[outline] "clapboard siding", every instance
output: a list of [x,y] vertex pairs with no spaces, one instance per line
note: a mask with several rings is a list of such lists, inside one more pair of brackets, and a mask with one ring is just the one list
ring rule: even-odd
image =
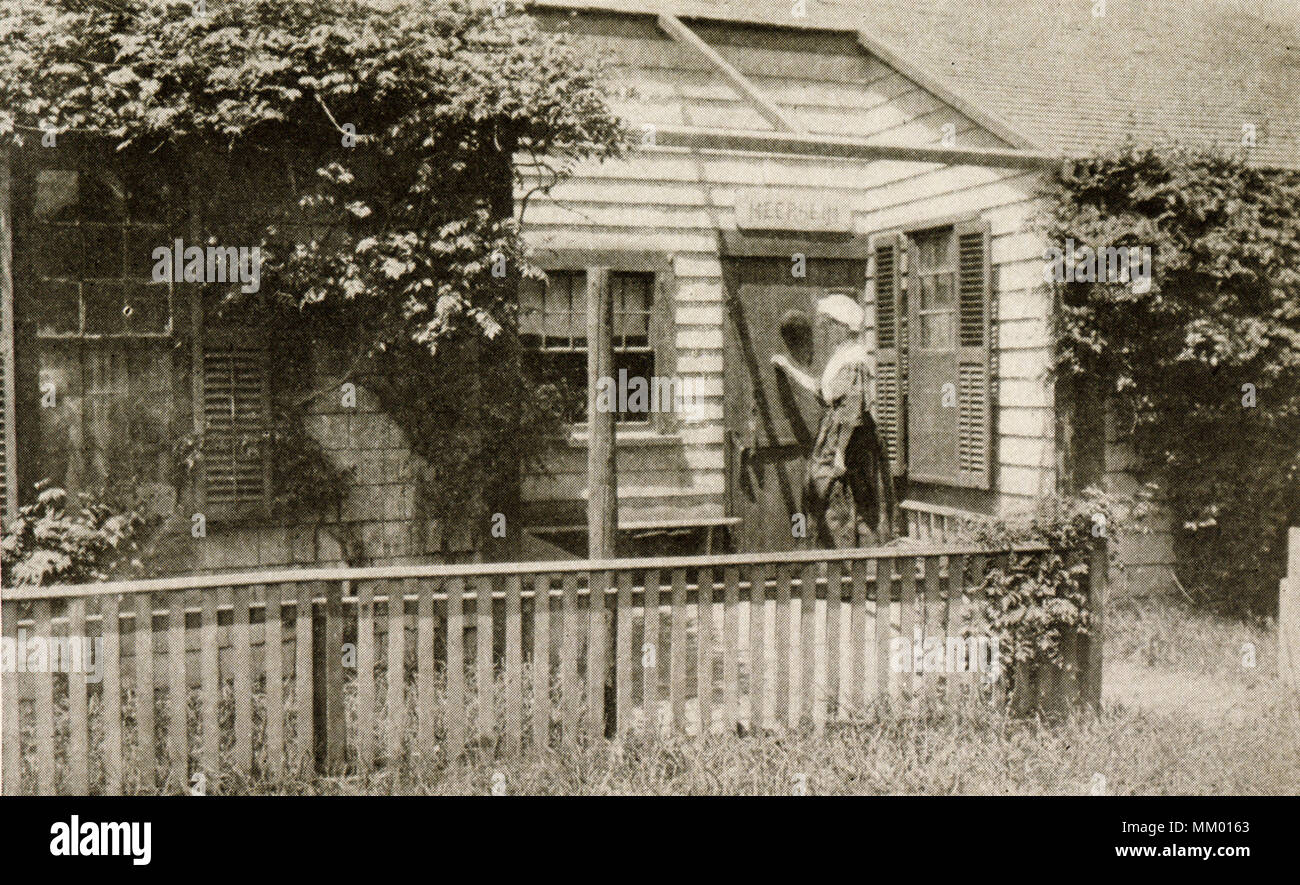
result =
[[[755,86],[810,131],[873,137],[894,132],[902,143],[936,143],[947,124],[970,131],[974,123],[877,58],[862,51],[852,34],[815,34],[693,23],[696,33]],[[575,34],[610,61],[612,79],[629,88],[613,102],[614,110],[632,121],[768,129],[763,116],[740,98],[720,74],[696,52],[667,38],[652,19],[589,14],[578,17],[541,13],[543,27]]]
[[[528,241],[537,248],[653,251],[672,256],[676,276],[674,354],[677,373],[696,382],[700,398],[695,424],[678,432],[676,446],[619,447],[620,503],[623,512],[695,507],[672,514],[679,519],[725,509],[722,387],[724,300],[717,230],[734,230],[737,188],[761,186],[827,189],[852,210],[855,231],[863,234],[963,214],[978,214],[990,223],[999,348],[996,432],[1008,438],[996,446],[1000,509],[1021,504],[1054,485],[1054,426],[1046,371],[1050,363],[1045,320],[1048,301],[1041,293],[1042,241],[1030,228],[1037,177],[1024,171],[886,160],[867,162],[809,157],[704,153],[675,148],[642,147],[626,160],[578,166],[574,176],[546,194],[533,194],[523,220]],[[692,22],[697,34],[809,131],[856,135],[885,143],[935,145],[949,125],[961,147],[1007,147],[1005,143],[857,46],[852,36],[716,28]],[[571,32],[612,58],[617,111],[631,124],[666,123],[765,130],[771,127],[702,57],[666,38],[651,18],[585,14],[574,17],[543,16],[544,26]],[[526,500],[577,500],[585,489],[585,447],[556,451],[548,461],[551,477],[527,477]],[[520,194],[540,180],[525,169]],[[654,489],[672,493],[667,500],[653,501]]]
[[999,430],[1001,435],[1029,437],[1039,437],[1046,436],[1055,419],[1054,410],[1047,408],[1018,407],[1006,406],[999,412]]
[[725,299],[722,285],[713,278],[701,281],[697,280],[683,280],[679,274],[676,297],[677,303],[721,303]]
[[[579,168],[579,175],[556,188],[550,200],[539,194],[530,199],[526,220],[533,225],[544,225],[552,218],[569,225],[579,221],[570,215],[581,215],[590,223],[615,227],[628,224],[632,213],[639,215],[634,224],[649,227],[672,225],[707,228],[715,227],[708,211],[733,209],[738,189],[765,183],[792,183],[802,187],[835,188],[852,211],[865,214],[863,224],[875,229],[889,227],[899,219],[920,215],[949,216],[962,212],[967,204],[988,215],[994,236],[1025,232],[1023,206],[1034,179],[1024,172],[878,160],[845,168],[840,161],[806,159],[796,163],[768,157],[754,158],[745,168],[733,169],[731,160],[707,158],[708,180],[700,180],[700,158],[678,148],[651,148],[640,151],[635,159]],[[540,177],[527,173],[521,186],[521,194],[541,181]],[[640,178],[647,173],[646,163],[665,175],[653,181]],[[735,180],[718,181],[717,171],[737,176]],[[637,178],[614,175],[620,169]]]
[[[1174,571],[1175,557],[1172,515],[1157,500],[1145,520],[1142,532],[1123,532],[1115,539],[1118,561],[1123,563],[1123,568],[1111,570],[1115,590],[1121,593],[1171,590],[1175,580]],[[1107,415],[1102,486],[1106,491],[1123,496],[1132,496],[1139,491],[1141,484],[1134,471],[1139,462],[1131,442],[1123,438],[1120,427],[1113,414]]]
[[[686,148],[645,146],[637,150],[635,160],[581,165],[579,178],[566,182],[566,189],[592,181],[629,182],[670,187],[674,184],[685,184],[697,192],[710,192],[715,188],[759,185],[770,176],[774,180],[798,180],[801,186],[844,188],[846,175],[854,176],[857,185],[854,190],[868,190],[888,183],[926,175],[950,168],[942,164],[879,158],[868,162],[853,159],[771,154],[743,157],[737,154],[712,153],[708,155],[709,178],[700,179],[697,162],[699,156]],[[530,156],[521,155],[515,159],[526,177],[532,168]],[[603,186],[591,194],[596,201],[605,190]],[[963,167],[970,171],[983,171],[976,167]]]

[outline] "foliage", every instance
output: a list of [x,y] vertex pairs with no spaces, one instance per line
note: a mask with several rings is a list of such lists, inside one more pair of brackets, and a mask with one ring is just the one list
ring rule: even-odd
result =
[[[37,151],[43,129],[73,139],[104,136],[116,143],[118,163],[158,166],[185,178],[207,237],[236,230],[261,246],[265,263],[257,301],[275,324],[278,345],[308,355],[323,341],[357,354],[349,376],[373,385],[415,449],[431,464],[430,500],[441,512],[486,527],[485,512],[509,508],[520,463],[539,452],[531,441],[557,427],[549,393],[537,390],[520,367],[515,292],[528,267],[515,207],[516,154],[532,155],[544,190],[561,181],[576,160],[616,156],[626,135],[606,105],[601,65],[512,6],[449,2],[334,0],[209,2],[203,16],[189,0],[127,0],[104,7],[66,0],[39,7],[16,0],[0,0],[0,136]],[[320,474],[313,467],[295,481],[304,489]]]
[[1067,238],[1088,246],[1139,245],[1154,250],[1150,291],[1118,282],[1073,282],[1059,285],[1056,338],[1061,391],[1077,403],[1075,419],[1097,432],[1107,399],[1117,411],[1115,425],[1130,438],[1141,460],[1139,471],[1157,483],[1173,514],[1176,551],[1183,581],[1200,602],[1228,612],[1264,611],[1273,606],[1283,561],[1285,527],[1300,520],[1300,244],[1300,172],[1255,168],[1239,157],[1174,148],[1128,149],[1065,165],[1048,184],[1044,226],[1050,242],[1062,247]]
[[1035,512],[1019,517],[967,524],[958,528],[959,538],[1000,550],[1028,544],[1045,545],[1046,552],[1010,556],[1006,566],[992,564],[975,590],[987,601],[983,613],[986,628],[998,638],[1003,678],[1014,679],[1017,664],[1069,667],[1073,666],[1063,653],[1063,643],[1090,632],[1092,620],[1088,605],[1088,585],[1091,548],[1102,538],[1116,536],[1120,530],[1119,517],[1128,503],[1091,487],[1078,497],[1058,496],[1041,502]]
[[149,521],[133,508],[115,507],[95,494],[83,493],[73,500],[65,490],[44,481],[37,483],[35,501],[19,508],[16,519],[7,527],[3,538],[1,571],[4,586],[59,584],[73,584],[104,580],[117,569],[127,563],[138,549],[137,541]]

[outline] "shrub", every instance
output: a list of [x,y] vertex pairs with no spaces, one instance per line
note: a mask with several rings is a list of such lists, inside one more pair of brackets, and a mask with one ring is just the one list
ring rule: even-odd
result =
[[2,544],[3,586],[79,583],[105,580],[110,574],[129,565],[138,548],[137,539],[149,521],[133,508],[115,508],[96,495],[85,493],[74,496],[44,480],[36,484],[37,495],[34,502],[21,507],[12,525],[7,527]]
[[1141,461],[1137,471],[1157,482],[1172,512],[1179,577],[1199,603],[1233,614],[1273,610],[1285,549],[1285,527],[1300,520],[1300,245],[1300,172],[1253,167],[1240,157],[1170,148],[1130,148],[1064,165],[1050,180],[1044,229],[1049,242],[1092,248],[1134,246],[1152,250],[1150,287],[1135,286],[1117,280],[1058,284],[1056,340],[1059,401],[1073,401],[1075,425],[1101,445],[1100,417],[1110,406]]
[[[548,191],[571,174],[576,162],[620,156],[629,135],[607,101],[602,64],[563,35],[546,32],[516,3],[331,0],[235,0],[213,4],[200,16],[188,0],[132,0],[104,5],[70,0],[0,0],[0,140],[27,154],[42,151],[43,133],[114,150],[104,160],[189,194],[207,237],[220,234],[258,245],[266,261],[256,296],[223,289],[230,313],[276,330],[273,358],[278,399],[297,405],[352,381],[371,390],[428,468],[422,507],[436,517],[470,527],[486,545],[488,516],[517,506],[520,469],[541,453],[533,441],[561,429],[559,413],[545,408],[554,393],[530,382],[518,326],[517,286],[531,269],[520,225],[529,196]],[[303,435],[277,430],[271,437],[277,496],[324,509],[346,496],[346,477],[294,442]],[[312,360],[327,345],[347,355],[353,366],[328,383],[312,375]],[[516,156],[533,159],[517,169]]]
[[1089,635],[1093,623],[1087,600],[1092,550],[1099,541],[1120,532],[1119,516],[1126,513],[1140,517],[1143,511],[1118,498],[1091,487],[1076,497],[1059,496],[1043,501],[1033,513],[1024,516],[963,525],[958,532],[960,539],[1000,549],[1038,543],[1048,548],[1042,553],[1010,556],[1006,566],[993,564],[975,590],[987,601],[982,613],[987,629],[998,637],[1003,677],[1014,681],[1018,672],[1030,673],[1046,665],[1070,670],[1074,665],[1064,650],[1076,637]]

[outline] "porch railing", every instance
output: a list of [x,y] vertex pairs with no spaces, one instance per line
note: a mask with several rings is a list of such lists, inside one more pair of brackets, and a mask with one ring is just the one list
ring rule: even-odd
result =
[[958,539],[960,528],[965,525],[973,525],[988,521],[990,517],[975,512],[913,500],[905,500],[899,506],[903,521],[903,532],[906,537],[922,543],[932,544],[953,543]]

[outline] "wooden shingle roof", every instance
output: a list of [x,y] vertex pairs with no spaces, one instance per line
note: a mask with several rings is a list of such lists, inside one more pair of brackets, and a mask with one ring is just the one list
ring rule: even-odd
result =
[[[1141,144],[1175,141],[1191,146],[1240,149],[1246,124],[1253,125],[1256,143],[1249,156],[1260,165],[1300,168],[1300,16],[1291,0],[1106,0],[1104,16],[1094,17],[1092,0],[807,0],[803,7],[791,0],[536,0],[537,6],[605,9],[808,29],[857,30],[915,66],[921,86],[937,86],[1002,120],[1034,147],[1068,155],[1084,154],[1122,144],[1128,137]],[[806,7],[807,16],[795,17],[794,10]]]

